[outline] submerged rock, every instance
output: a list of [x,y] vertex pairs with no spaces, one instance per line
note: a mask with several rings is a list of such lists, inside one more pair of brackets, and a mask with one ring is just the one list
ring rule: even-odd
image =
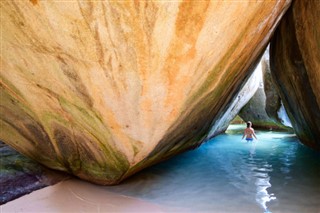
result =
[[202,143],[215,120],[234,100],[244,82],[251,74],[250,67],[262,52],[282,15],[290,4],[287,0],[273,1],[224,2],[213,1],[159,2],[139,1],[70,1],[66,2],[42,1],[1,1],[2,45],[1,60],[2,64],[1,81],[1,116],[0,122],[2,129],[0,138],[22,153],[51,168],[69,172],[83,179],[101,184],[114,184],[142,169]]
[[319,1],[313,0],[309,1],[303,0],[301,1],[294,1],[290,9],[286,14],[278,28],[271,42],[270,55],[271,59],[271,71],[278,88],[285,107],[294,129],[301,142],[317,150],[320,150],[320,83],[320,21],[320,6]]
[[265,129],[292,130],[290,121],[287,117],[287,115],[277,91],[275,86],[272,80],[270,69],[269,54],[269,47],[265,52],[257,68],[257,72],[260,72],[261,76],[263,76],[258,83],[259,85],[255,93],[248,103],[243,107],[239,113],[239,116],[245,121],[251,121],[255,128]]

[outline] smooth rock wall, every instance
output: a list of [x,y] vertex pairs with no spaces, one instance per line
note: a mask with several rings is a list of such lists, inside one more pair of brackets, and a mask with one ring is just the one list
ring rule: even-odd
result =
[[136,172],[146,167],[201,144],[215,120],[232,102],[251,74],[249,67],[258,57],[268,42],[278,22],[290,4],[289,0],[267,1],[164,1],[66,1],[62,2],[50,1],[16,1],[1,1],[1,30],[2,28],[0,119],[1,130],[0,139],[24,154],[51,168],[68,172],[86,180],[101,184],[115,184]]
[[317,150],[320,150],[320,58],[320,5],[318,0],[296,0],[292,5],[282,20],[271,42],[270,54],[271,60],[271,69],[274,80],[277,82],[277,86],[294,129],[301,142]]
[[225,132],[233,119],[237,116],[240,111],[252,98],[255,94],[258,89],[263,77],[262,74],[261,70],[259,68],[260,66],[258,65],[248,80],[247,80],[245,85],[235,97],[236,97],[234,100],[226,110],[224,110],[221,116],[217,115],[207,137],[209,139],[221,133]]

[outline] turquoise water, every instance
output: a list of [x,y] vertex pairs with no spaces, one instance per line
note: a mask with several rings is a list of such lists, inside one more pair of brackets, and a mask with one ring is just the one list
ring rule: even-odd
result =
[[227,133],[214,138],[199,148],[185,153],[143,171],[118,186],[106,187],[107,190],[127,196],[134,197],[164,206],[164,211],[171,212],[257,212],[320,213],[320,154],[300,144],[298,139],[292,134],[286,133],[256,131],[259,141],[250,143],[241,140],[241,133],[244,126],[232,126],[228,129]]

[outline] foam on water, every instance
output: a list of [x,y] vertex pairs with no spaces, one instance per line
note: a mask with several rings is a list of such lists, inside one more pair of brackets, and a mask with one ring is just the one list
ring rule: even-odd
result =
[[233,125],[228,129],[227,133],[214,138],[196,150],[190,151],[143,171],[132,178],[117,186],[105,187],[105,190],[128,196],[146,200],[164,206],[167,211],[182,212],[302,212],[320,212],[320,155],[299,143],[298,139],[292,134],[276,132],[257,132],[258,142],[248,143],[241,140],[243,125]]

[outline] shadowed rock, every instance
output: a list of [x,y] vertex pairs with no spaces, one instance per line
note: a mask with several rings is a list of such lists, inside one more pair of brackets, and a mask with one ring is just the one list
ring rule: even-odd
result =
[[211,138],[221,133],[226,131],[231,121],[237,116],[239,112],[250,100],[256,92],[259,87],[260,83],[262,80],[262,73],[258,66],[250,77],[244,86],[236,96],[236,99],[230,105],[227,109],[223,111],[221,116],[217,115],[212,126],[208,135],[208,138]]
[[245,121],[251,121],[255,128],[265,129],[269,129],[292,130],[291,125],[284,108],[279,95],[274,84],[272,80],[270,69],[269,54],[269,47],[264,54],[257,68],[257,72],[259,72],[263,77],[257,82],[259,85],[255,93],[247,104],[243,107],[239,113],[239,116]]
[[0,205],[17,198],[23,195],[30,193],[35,190],[54,184],[62,180],[69,178],[67,174],[66,174],[51,170],[28,158],[22,155],[5,144],[0,141],[0,157],[1,161],[0,168]]
[[285,107],[287,111],[295,131],[300,140],[305,144],[315,149],[320,150],[320,84],[320,21],[320,5],[318,0],[302,0],[300,1],[294,1],[292,5],[284,17],[271,42],[270,54],[271,58],[271,71],[278,88]]
[[237,94],[251,74],[250,66],[255,62],[268,42],[280,18],[289,5],[290,1],[281,0],[277,1],[249,1],[245,2],[193,1],[162,2],[136,1],[71,1],[65,2],[43,1],[1,1],[2,48],[1,57],[2,66],[1,79],[1,139],[22,153],[51,168],[69,172],[89,181],[102,184],[115,184],[134,173],[148,166],[191,148],[198,146],[206,137],[211,126],[235,99]]

